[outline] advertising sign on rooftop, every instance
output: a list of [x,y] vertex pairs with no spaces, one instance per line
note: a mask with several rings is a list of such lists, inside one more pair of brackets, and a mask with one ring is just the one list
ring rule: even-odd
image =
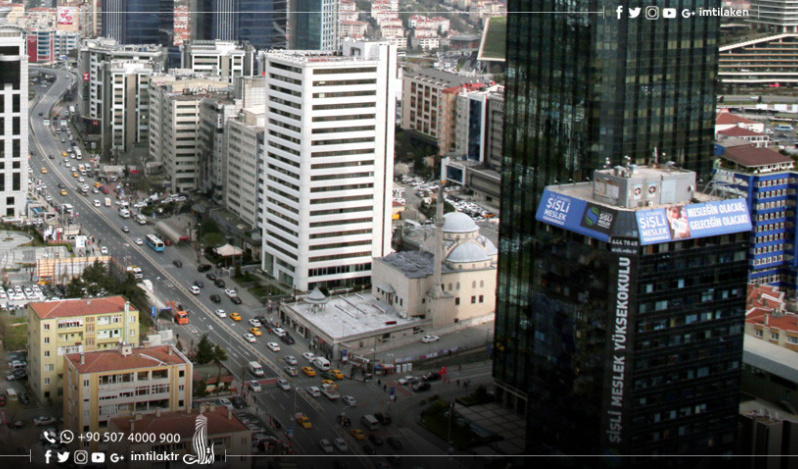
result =
[[571,231],[586,235],[604,241],[608,241],[612,226],[617,214],[615,210],[576,198],[546,190],[545,190],[536,214],[536,220],[565,228]]
[[640,211],[636,213],[641,242],[644,245],[683,239],[690,239],[748,231],[752,228],[747,206],[745,199],[733,199],[698,204],[680,205],[675,205],[664,208]]

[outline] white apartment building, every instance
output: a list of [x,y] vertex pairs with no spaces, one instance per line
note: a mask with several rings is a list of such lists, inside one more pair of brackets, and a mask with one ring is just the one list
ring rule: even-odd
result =
[[315,286],[334,286],[369,283],[373,259],[390,253],[395,106],[396,51],[386,42],[344,42],[342,53],[324,53],[305,51],[274,52],[265,54],[267,103],[266,111],[263,249],[263,269],[284,283],[302,291],[312,290]]
[[102,157],[111,157],[114,153],[128,151],[133,144],[147,141],[147,136],[149,116],[147,84],[151,75],[160,71],[165,67],[167,55],[163,48],[157,45],[121,45],[112,39],[98,38],[83,41],[78,49],[78,108],[82,124],[89,133],[100,133],[100,150]]
[[208,40],[196,40],[188,42],[181,46],[181,68],[191,70],[204,76],[226,82],[233,85],[237,77],[252,76],[254,69],[255,49],[247,42],[241,44],[234,41]]
[[10,9],[2,8],[0,12],[0,216],[18,217],[25,215],[28,180],[28,61],[25,49],[24,29],[5,21]]
[[[749,5],[750,15],[746,19],[747,23],[752,23],[755,27],[783,33],[794,33],[798,32],[798,0],[749,0]],[[733,7],[740,8],[736,3]]]
[[198,136],[200,125],[200,104],[203,99],[210,97],[210,90],[226,89],[227,82],[198,79],[177,80],[175,76],[160,76],[153,79],[150,91],[150,105],[151,115],[150,124],[149,155],[156,161],[162,163],[166,179],[172,192],[192,191],[198,188],[200,171],[199,162]]
[[228,210],[242,219],[253,229],[261,225],[259,206],[262,212],[262,203],[259,203],[258,192],[262,172],[261,163],[263,161],[265,114],[263,107],[242,110],[237,119],[231,119],[227,121],[227,154],[225,196],[225,205]]

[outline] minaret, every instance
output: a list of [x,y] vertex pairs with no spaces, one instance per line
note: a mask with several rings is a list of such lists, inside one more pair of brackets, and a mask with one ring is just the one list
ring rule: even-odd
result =
[[430,298],[440,298],[444,297],[442,281],[443,242],[443,227],[445,222],[444,213],[444,190],[445,180],[441,180],[437,201],[436,214],[433,220],[435,227],[434,256],[434,266],[433,285],[430,291]]

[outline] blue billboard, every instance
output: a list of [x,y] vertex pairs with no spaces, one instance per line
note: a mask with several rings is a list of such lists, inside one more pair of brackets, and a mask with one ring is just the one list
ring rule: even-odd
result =
[[558,193],[545,189],[536,214],[536,220],[561,227],[605,242],[609,241],[612,227],[617,215],[616,211],[610,208]]
[[636,213],[641,243],[645,245],[684,239],[692,239],[748,231],[752,229],[746,199],[731,199],[697,204],[681,205],[674,205],[664,208],[640,211]]

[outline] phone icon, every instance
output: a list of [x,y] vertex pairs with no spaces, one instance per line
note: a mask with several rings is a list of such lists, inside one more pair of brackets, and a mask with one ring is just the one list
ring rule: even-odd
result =
[[51,444],[55,444],[57,442],[55,432],[47,430],[45,430],[44,432],[43,430],[42,438]]

